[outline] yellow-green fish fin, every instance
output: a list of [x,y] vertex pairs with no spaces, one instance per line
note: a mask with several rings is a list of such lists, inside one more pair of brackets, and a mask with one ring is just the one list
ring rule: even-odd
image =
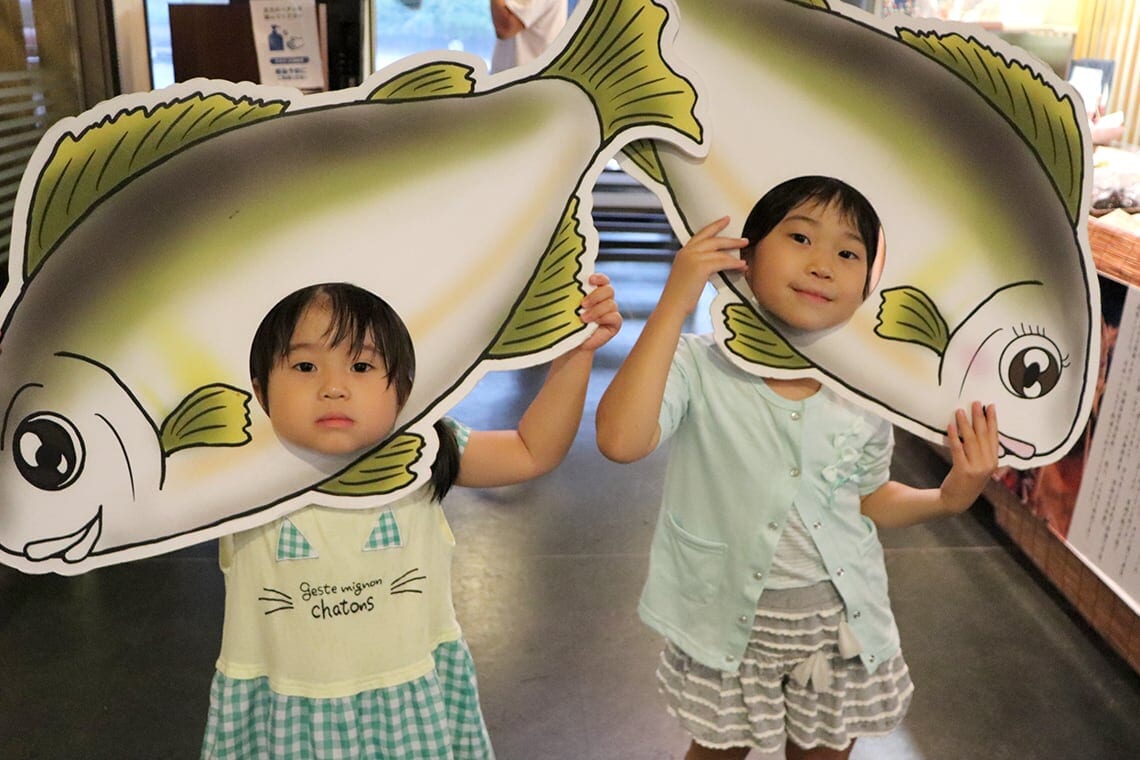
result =
[[623,148],[622,153],[628,158],[653,181],[662,185],[667,185],[666,171],[661,161],[654,141],[647,139],[641,139],[633,142]]
[[928,348],[940,356],[944,353],[950,337],[948,327],[939,310],[930,297],[919,289],[909,286],[903,286],[884,290],[881,294],[881,303],[877,314],[878,322],[874,330],[877,335],[885,339],[919,344]]
[[184,448],[203,446],[241,446],[250,441],[249,427],[251,423],[249,413],[249,403],[251,396],[248,392],[223,384],[213,384],[201,387],[190,393],[164,421],[160,433],[162,449],[167,456]]
[[826,0],[790,0],[804,6],[819,8],[826,10],[830,10],[830,6]]
[[188,145],[226,130],[280,114],[289,104],[285,101],[265,101],[216,93],[211,94],[196,93],[152,107],[140,107],[118,113],[74,134],[68,133],[61,137],[38,177],[33,192],[24,253],[24,279],[30,278],[67,232],[100,201],[129,180]]
[[661,35],[668,18],[668,11],[648,0],[595,0],[584,17],[581,25],[567,46],[543,72],[543,76],[565,79],[580,86],[593,101],[600,120],[603,137],[606,142],[626,128],[652,124],[669,127],[699,143],[704,133],[694,114],[697,95],[691,83],[671,68],[661,55]]
[[471,94],[474,90],[476,85],[473,75],[474,70],[471,66],[455,62],[432,62],[401,73],[374,89],[368,96],[368,100],[400,101]]
[[1080,213],[1084,166],[1084,150],[1077,106],[1068,95],[1063,96],[1039,74],[1020,62],[1012,61],[976,39],[956,33],[944,34],[916,31],[900,27],[897,31],[901,40],[943,65],[976,90],[1015,128],[1040,161],[1066,208],[1071,222],[1076,225]]
[[579,204],[577,197],[571,199],[557,228],[534,274],[487,353],[487,358],[498,359],[534,353],[554,345],[568,336],[585,328],[578,314],[580,304],[585,292],[578,278],[581,269],[580,258],[586,250],[586,242],[580,231],[580,223],[577,215]]
[[726,305],[722,312],[724,323],[731,334],[725,345],[731,353],[751,363],[769,367],[785,369],[805,369],[813,365],[801,355],[759,317],[754,310],[743,304],[732,303]]
[[410,467],[420,460],[425,442],[421,435],[406,433],[396,437],[358,461],[348,469],[318,486],[316,490],[322,493],[341,496],[370,496],[391,493],[412,483],[416,477]]

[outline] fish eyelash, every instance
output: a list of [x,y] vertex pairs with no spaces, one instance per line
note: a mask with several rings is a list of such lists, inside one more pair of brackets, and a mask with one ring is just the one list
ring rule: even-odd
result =
[[[1016,339],[1028,335],[1033,335],[1042,337],[1048,340],[1055,346],[1057,345],[1047,335],[1043,327],[1039,326],[1027,325],[1021,322],[1019,325],[1010,327]],[[1070,356],[1066,354],[1060,357],[1061,369],[1071,367]]]

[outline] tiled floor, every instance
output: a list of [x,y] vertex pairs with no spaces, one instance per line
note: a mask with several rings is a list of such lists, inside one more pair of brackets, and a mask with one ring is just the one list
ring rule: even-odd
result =
[[[599,354],[584,426],[566,463],[552,475],[525,486],[476,492],[458,488],[445,504],[459,543],[454,571],[457,607],[479,667],[483,704],[500,760],[639,760],[681,758],[687,740],[664,711],[652,678],[659,642],[634,614],[658,500],[663,459],[659,454],[625,467],[604,461],[593,445],[592,408],[649,309],[668,265],[643,262],[602,264],[614,278],[627,320],[625,331]],[[1100,645],[994,531],[983,503],[961,518],[884,534],[892,596],[917,693],[905,725],[890,737],[862,740],[852,756],[858,760],[1126,760],[1140,756],[1140,679]],[[71,577],[25,576],[0,568],[0,758],[195,758],[198,750],[221,627],[222,585],[212,545]],[[476,428],[512,424],[541,379],[541,369],[487,377],[455,414]],[[945,466],[926,446],[900,434],[894,477],[920,485],[936,483]]]

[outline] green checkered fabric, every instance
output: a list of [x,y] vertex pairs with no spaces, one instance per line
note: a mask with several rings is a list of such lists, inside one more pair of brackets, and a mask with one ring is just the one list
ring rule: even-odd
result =
[[279,758],[291,760],[494,760],[494,755],[478,701],[474,666],[464,641],[442,643],[435,651],[436,671],[408,683],[341,698],[313,699],[275,694],[266,678],[232,679],[218,672],[214,675],[207,726],[201,757],[205,760],[248,760],[252,758]]
[[380,514],[376,525],[371,532],[364,546],[364,551],[403,547],[403,543],[397,520],[391,510],[387,510]]
[[277,556],[277,561],[318,558],[318,554],[316,550],[290,520],[283,517],[278,537]]

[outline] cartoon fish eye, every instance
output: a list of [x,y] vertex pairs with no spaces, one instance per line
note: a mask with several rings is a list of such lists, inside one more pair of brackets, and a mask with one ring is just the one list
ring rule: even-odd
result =
[[17,469],[27,482],[39,489],[49,491],[61,490],[71,485],[82,471],[85,458],[83,439],[73,424],[61,416],[46,412],[37,412],[23,419],[14,431],[13,452]]
[[1000,358],[1000,378],[1006,389],[1019,398],[1034,399],[1046,395],[1058,384],[1062,371],[1066,364],[1056,345],[1041,333],[1027,333],[1017,337],[1006,346]]

